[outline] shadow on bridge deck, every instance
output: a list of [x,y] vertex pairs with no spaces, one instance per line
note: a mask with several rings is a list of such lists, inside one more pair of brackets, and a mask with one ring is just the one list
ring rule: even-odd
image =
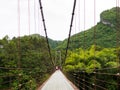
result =
[[46,82],[39,88],[37,89],[40,90],[79,90],[73,83],[68,80],[60,70],[56,70]]

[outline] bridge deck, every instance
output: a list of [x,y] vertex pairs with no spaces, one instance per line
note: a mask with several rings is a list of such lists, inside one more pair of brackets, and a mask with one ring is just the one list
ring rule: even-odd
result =
[[73,83],[69,81],[60,70],[56,70],[48,80],[49,81],[47,81],[37,90],[80,90],[76,88],[75,85],[71,84]]

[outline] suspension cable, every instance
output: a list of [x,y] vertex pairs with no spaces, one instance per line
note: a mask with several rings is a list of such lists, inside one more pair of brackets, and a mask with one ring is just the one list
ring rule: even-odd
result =
[[119,19],[120,15],[119,2],[119,0],[116,0],[116,51],[117,59],[116,60],[118,69],[116,70],[118,71],[117,76],[118,74],[117,79],[117,89],[119,90],[120,86],[120,62],[119,49],[120,42],[120,38],[119,33],[120,35],[120,28],[119,30],[120,25],[119,27],[120,21]]
[[20,64],[20,57],[21,59],[20,50],[20,28],[21,30],[20,25],[21,27],[20,22],[20,0],[18,0],[18,57],[19,55],[18,60],[18,67],[19,69],[21,65]]
[[65,55],[64,64],[67,57],[68,51],[70,40],[72,28],[73,20],[74,20],[74,16],[76,5],[76,0],[74,0],[74,3],[73,8],[71,21],[70,25],[69,36],[68,37],[66,50]]
[[30,25],[31,27],[30,22],[30,0],[28,0],[28,24],[29,36],[30,34]]
[[[81,21],[80,23],[81,19],[81,12],[80,14],[81,10],[81,7],[80,9],[81,5],[81,1],[79,0],[77,1],[79,1],[78,6],[78,28],[80,33]],[[80,44],[81,46],[81,41]],[[80,36],[81,36],[81,35],[80,34]],[[81,40],[81,39],[80,38],[80,40]]]
[[48,47],[50,58],[52,60],[52,64],[55,66],[54,62],[52,58],[51,51],[48,38],[46,26],[44,16],[42,4],[41,0],[39,0],[40,7],[41,13],[43,24],[46,37],[46,39]]
[[[84,25],[83,38],[83,44],[84,56],[84,62],[85,64],[86,54],[85,56],[86,52],[86,49],[85,51],[86,47],[86,43],[85,45],[86,39],[85,41],[86,37],[85,39],[86,32],[85,34],[86,24],[86,0],[84,0],[83,5],[84,3],[83,10],[84,8],[83,12],[84,11],[83,15],[84,13]],[[85,81],[85,73],[83,73],[83,78]],[[83,82],[83,86],[85,89],[85,82]],[[84,71],[83,70],[83,72],[84,72]]]
[[34,0],[34,24],[35,34],[36,32],[36,0]]
[[[21,47],[20,43],[21,44],[20,36],[21,26],[20,20],[21,21],[20,13],[21,15],[20,10],[20,0],[18,0],[18,69],[21,70]],[[20,84],[20,76],[18,76],[18,80]],[[9,81],[10,81],[10,80],[9,79]],[[18,84],[18,86],[19,86],[19,85]]]
[[[96,21],[96,0],[94,0],[94,43],[93,41],[94,45],[94,61],[96,56],[96,54],[95,56],[96,48],[96,25],[95,27]],[[94,75],[94,90],[96,90],[96,81],[97,77],[96,79],[96,73]],[[96,63],[94,62],[95,68],[94,66],[94,70],[96,67]],[[97,72],[95,70],[93,71]]]

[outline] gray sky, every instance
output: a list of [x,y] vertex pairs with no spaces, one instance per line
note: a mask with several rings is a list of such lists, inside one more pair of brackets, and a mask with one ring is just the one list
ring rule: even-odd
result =
[[[73,6],[73,1],[75,0],[42,0],[43,7],[46,23],[48,35],[49,38],[56,40],[63,40],[68,37],[70,23],[72,10]],[[6,35],[7,35],[11,38],[14,36],[18,37],[17,36],[19,35],[18,30],[18,0],[0,0],[0,38],[2,38]],[[94,26],[94,0],[86,0],[86,12],[85,21],[86,23],[84,28],[84,0],[77,0],[77,4],[76,8],[75,17],[74,21],[72,34],[74,34],[81,31],[85,29],[88,29]],[[39,8],[38,0],[30,0],[30,34],[38,33],[42,35],[44,35],[44,32],[42,24],[41,19]],[[25,35],[29,35],[29,34],[28,25],[29,27],[28,20],[28,0],[20,0],[20,34],[21,36]],[[116,0],[96,0],[96,23],[99,22],[100,18],[99,17],[100,13],[105,10],[110,9],[116,6]]]

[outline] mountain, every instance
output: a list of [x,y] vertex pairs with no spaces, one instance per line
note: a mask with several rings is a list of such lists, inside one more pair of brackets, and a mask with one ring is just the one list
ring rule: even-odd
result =
[[[80,47],[83,48],[88,48],[92,45],[94,44],[98,45],[102,47],[116,47],[116,45],[117,41],[116,43],[117,38],[120,38],[120,35],[116,35],[120,33],[120,28],[119,30],[120,24],[120,20],[119,16],[120,18],[119,12],[120,14],[120,8],[116,7],[113,8],[109,10],[103,11],[100,15],[100,20],[101,18],[100,22],[96,23],[98,24],[89,29],[76,34],[72,36],[71,36],[69,48],[71,49],[80,48]],[[66,48],[67,40],[66,38],[56,49],[64,49]]]
[[[89,29],[78,33],[72,36],[71,37],[70,42],[69,49],[82,48],[88,48],[92,45],[94,44],[98,45],[102,47],[116,47],[116,45],[117,41],[116,43],[117,38],[120,38],[119,36],[120,32],[120,17],[119,12],[120,14],[120,8],[118,7],[114,7],[114,8],[107,10],[103,11],[100,15],[100,22],[96,23],[98,24]],[[66,39],[63,41],[59,41],[53,40],[49,38],[48,39],[51,49],[55,49],[58,50],[62,49],[66,49],[67,41],[67,39]],[[31,37],[36,38],[46,38],[43,36],[38,35],[40,34],[35,34],[31,35]],[[120,45],[119,42],[118,44]]]
[[48,38],[50,46],[53,50],[54,49],[62,43],[62,41],[59,41],[53,40],[49,38],[49,40]]
[[[49,44],[52,49],[54,49],[63,41],[59,41],[53,40],[49,38],[48,37]],[[29,35],[33,38],[37,38],[38,39],[42,38],[45,39],[45,37],[38,34],[31,34],[33,35]]]
[[[28,36],[28,35],[20,37],[15,37],[10,40],[8,36],[6,36],[2,39],[0,39],[0,67],[3,67],[1,68],[0,69],[0,76],[6,76],[4,77],[0,77],[0,85],[0,90],[7,90],[10,88],[12,88],[14,90],[19,90],[20,87],[20,90],[29,90],[36,90],[37,84],[43,83],[43,81],[47,79],[50,73],[51,74],[53,71],[53,66],[51,60],[49,56],[47,44],[45,38],[46,37],[43,37],[38,34],[33,34]],[[20,82],[18,82],[18,74],[22,74],[20,75],[21,77]],[[11,78],[12,81],[9,86],[9,83],[7,78]],[[30,85],[29,82],[31,80],[32,85],[31,87]],[[22,86],[17,86],[20,84],[25,84]],[[1,83],[3,83],[5,84],[1,85]],[[30,87],[31,88],[27,88],[29,87],[29,85]],[[17,69],[20,68],[19,70]],[[6,83],[3,82],[8,82]],[[24,82],[21,82],[22,81]]]

